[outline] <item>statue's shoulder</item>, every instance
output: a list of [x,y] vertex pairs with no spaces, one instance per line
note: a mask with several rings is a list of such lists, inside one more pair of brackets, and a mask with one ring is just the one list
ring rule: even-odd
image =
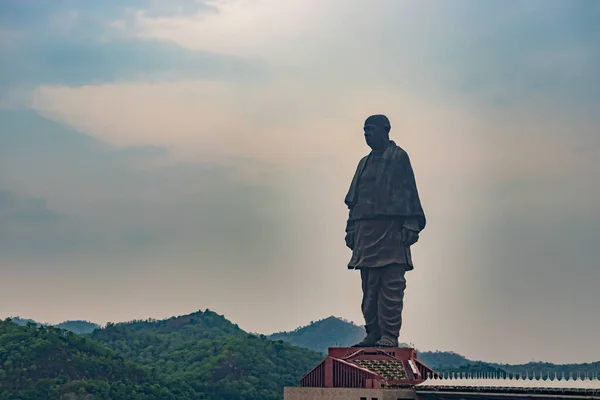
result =
[[367,154],[360,159],[358,163],[357,168],[361,168],[361,166],[365,165],[369,156],[369,154]]
[[408,154],[403,148],[399,146],[394,142],[393,143],[391,147],[390,145],[389,153],[392,158],[398,160],[406,160],[409,158]]

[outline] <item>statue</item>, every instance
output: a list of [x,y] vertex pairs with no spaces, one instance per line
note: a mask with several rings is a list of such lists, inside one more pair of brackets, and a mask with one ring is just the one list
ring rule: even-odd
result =
[[346,227],[346,244],[352,251],[352,257],[348,265],[348,269],[359,269],[361,276],[363,297],[361,307],[365,321],[366,337],[353,347],[397,347],[402,320],[403,299],[406,286],[405,273],[413,269],[410,247],[418,241],[420,232],[425,228],[426,220],[420,201],[411,164],[407,153],[388,137],[391,127],[389,119],[383,115],[374,115],[367,118],[364,125],[364,133],[367,145],[371,148],[371,152],[360,160],[344,203],[349,207],[349,216]]

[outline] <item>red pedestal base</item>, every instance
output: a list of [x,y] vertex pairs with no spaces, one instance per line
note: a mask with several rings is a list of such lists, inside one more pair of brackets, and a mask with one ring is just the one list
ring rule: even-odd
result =
[[409,348],[330,348],[328,355],[318,366],[301,378],[301,387],[377,388],[390,388],[409,387],[421,383],[429,376],[436,376],[435,372],[417,359],[417,353],[415,349]]

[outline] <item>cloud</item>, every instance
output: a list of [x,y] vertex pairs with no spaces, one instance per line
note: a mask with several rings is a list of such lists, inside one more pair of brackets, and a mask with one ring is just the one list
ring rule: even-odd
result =
[[416,2],[383,0],[370,7],[364,7],[362,3],[333,0],[326,3],[314,1],[301,2],[264,0],[260,2],[245,0],[222,5],[219,15],[211,15],[201,22],[183,15],[158,19],[139,18],[140,34],[146,37],[173,41],[191,49],[215,50],[224,48],[237,54],[259,54],[277,65],[299,68],[313,78],[320,77],[333,81],[351,81],[354,88],[382,84],[400,90],[410,87],[438,95],[451,91],[468,94],[474,101],[501,104],[507,101],[518,101],[524,91],[529,96],[567,95],[569,102],[573,96],[598,100],[596,82],[587,78],[597,69],[600,55],[594,40],[600,33],[596,20],[600,7],[594,0],[575,3],[528,1],[519,1],[512,10],[505,10],[500,2],[475,3],[467,1],[454,2],[451,6],[431,1]]
[[176,76],[177,80],[193,78],[243,80],[264,79],[265,73],[260,63],[244,60],[237,57],[203,52],[189,52],[174,44],[154,41],[123,40],[106,43],[39,43],[33,46],[22,46],[17,50],[4,53],[0,62],[7,67],[4,71],[0,85],[9,86],[17,81],[19,85],[52,84],[83,85],[93,83],[115,82],[145,79],[158,79],[169,80]]
[[0,190],[0,215],[2,215],[3,227],[7,226],[4,224],[11,223],[20,225],[27,224],[52,224],[60,220],[60,216],[48,209],[45,203],[42,199],[30,198],[20,198],[9,191],[5,190]]
[[129,15],[133,12],[139,12],[149,16],[171,17],[181,15],[194,15],[200,13],[214,13],[219,11],[210,1],[200,0],[176,0],[165,2],[154,0],[130,0],[126,1],[110,0],[99,3],[84,3],[74,0],[66,0],[52,1],[48,0],[36,1],[27,0],[23,1],[17,0],[7,0],[2,3],[3,12],[0,18],[0,23],[7,26],[19,28],[25,25],[37,26],[56,22],[66,15],[70,15],[74,18],[80,16],[87,22],[93,21],[100,23],[110,22]]
[[[0,178],[23,193],[34,193],[46,200],[26,199],[18,203],[12,192],[2,192],[0,204],[7,210],[3,228],[6,235],[17,230],[22,222],[27,222],[43,237],[52,237],[59,213],[67,229],[81,236],[89,236],[91,242],[81,249],[81,243],[64,250],[66,257],[70,254],[101,253],[105,251],[129,251],[145,244],[156,246],[180,246],[201,247],[207,252],[216,251],[230,241],[237,244],[226,253],[235,258],[236,251],[248,251],[258,258],[268,243],[254,243],[255,237],[250,234],[259,225],[266,228],[275,222],[269,222],[269,206],[277,195],[271,189],[240,181],[223,166],[181,164],[152,166],[152,162],[163,157],[164,153],[134,147],[125,151],[104,145],[69,128],[42,118],[31,112],[16,113],[5,111],[0,114],[0,139],[2,150]],[[35,245],[19,246],[21,256],[27,257],[35,252]],[[3,119],[2,114],[12,116]],[[253,243],[252,249],[246,246]]]
[[0,83],[4,90],[28,91],[40,84],[82,85],[137,80],[178,80],[194,78],[249,81],[265,79],[269,74],[260,60],[246,59],[232,55],[206,51],[190,51],[172,42],[137,38],[135,34],[134,16],[139,14],[149,18],[169,16],[210,13],[218,12],[214,5],[196,1],[162,2],[132,0],[128,2],[106,2],[83,5],[79,2],[7,2],[2,5],[3,10],[0,28],[2,33],[0,59],[3,72]]

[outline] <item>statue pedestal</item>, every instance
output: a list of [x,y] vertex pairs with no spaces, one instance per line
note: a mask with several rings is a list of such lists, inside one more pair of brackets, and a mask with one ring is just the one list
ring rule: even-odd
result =
[[301,378],[300,383],[302,388],[318,388],[393,389],[406,389],[411,388],[428,378],[437,375],[434,371],[418,360],[416,350],[411,348],[329,348],[328,355],[321,363]]
[[424,381],[429,377],[438,376],[433,370],[418,360],[416,350],[411,348],[329,348],[327,357],[313,369],[301,378],[299,387],[284,387],[284,400],[291,400],[376,399],[380,400],[393,399],[416,399],[414,386]]

